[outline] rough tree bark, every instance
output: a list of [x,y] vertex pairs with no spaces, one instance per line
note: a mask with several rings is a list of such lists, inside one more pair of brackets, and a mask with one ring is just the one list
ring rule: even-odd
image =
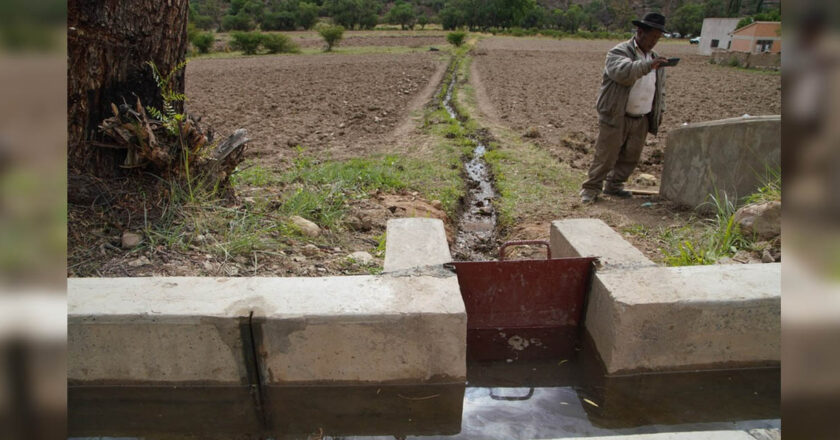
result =
[[[164,75],[185,58],[188,43],[186,31],[189,0],[68,0],[68,173],[104,177],[118,173],[118,165],[122,159],[116,155],[126,153],[93,147],[87,142],[96,137],[97,125],[104,119],[112,115],[111,103],[134,105],[138,96],[144,104],[160,108],[162,104],[158,90],[146,61],[153,61]],[[174,90],[184,91],[184,74],[183,69],[174,80]]]

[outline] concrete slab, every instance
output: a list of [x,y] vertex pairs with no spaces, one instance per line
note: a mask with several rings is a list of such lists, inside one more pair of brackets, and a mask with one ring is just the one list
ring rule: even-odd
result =
[[656,264],[647,258],[644,254],[629,243],[619,234],[602,221],[598,219],[567,219],[552,221],[550,231],[550,245],[553,258],[574,257],[598,257],[601,263],[600,271],[614,269],[657,266]]
[[402,218],[389,220],[387,224],[386,237],[386,249],[384,265],[384,273],[435,265],[441,265],[452,261],[443,223],[440,219],[420,218]]
[[[735,201],[756,191],[764,182],[768,169],[779,170],[781,158],[781,117],[776,115],[703,122],[679,127],[669,132],[661,181],[660,195],[679,204],[695,208],[710,200],[708,195],[717,193],[721,198],[725,193],[731,201]],[[713,210],[711,205],[703,205],[700,210]]]
[[[206,383],[235,384],[248,383],[254,364],[248,334],[253,332],[257,343],[257,361],[265,383],[338,382],[425,382],[464,381],[465,377],[466,315],[455,275],[405,277],[377,276],[314,278],[150,278],[68,279],[68,380],[72,383]],[[247,323],[253,312],[253,326]]]
[[746,432],[742,431],[700,431],[696,432],[684,432],[644,434],[609,436],[587,437],[590,440],[755,440],[755,438]]
[[658,370],[671,370],[776,364],[780,361],[781,264],[764,264],[759,265],[732,265],[665,268],[656,267],[601,272],[596,274],[590,295],[585,324],[605,364],[608,374]]

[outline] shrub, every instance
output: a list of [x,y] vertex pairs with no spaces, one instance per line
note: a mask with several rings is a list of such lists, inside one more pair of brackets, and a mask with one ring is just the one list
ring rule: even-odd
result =
[[280,30],[295,30],[295,17],[293,13],[286,11],[281,11],[279,12],[271,13],[264,16],[263,20],[261,23],[261,29],[265,31]]
[[326,26],[319,29],[319,33],[327,44],[325,51],[331,51],[333,46],[338,44],[338,43],[343,37],[344,27],[340,26]]
[[244,54],[251,55],[256,54],[257,51],[263,39],[262,35],[258,32],[234,32],[232,35],[232,41],[231,45],[234,49],[243,51]]
[[463,43],[466,37],[466,33],[461,31],[457,31],[455,32],[451,32],[447,34],[447,41],[451,44],[459,48]]
[[740,67],[740,62],[737,57],[731,57],[728,62],[727,65],[731,67]]
[[422,31],[425,27],[429,22],[429,18],[425,15],[420,15],[417,20],[417,24],[420,25]]
[[191,39],[191,43],[198,49],[200,53],[208,53],[213,44],[215,40],[215,36],[210,32],[201,32],[193,35]]
[[222,29],[226,31],[252,31],[256,26],[249,16],[243,12],[241,12],[236,15],[225,15],[222,21]]
[[299,52],[297,45],[287,35],[279,34],[264,34],[262,37],[262,45],[270,54],[281,53],[295,53]]

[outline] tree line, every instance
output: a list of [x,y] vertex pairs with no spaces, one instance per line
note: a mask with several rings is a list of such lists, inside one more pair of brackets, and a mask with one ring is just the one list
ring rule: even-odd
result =
[[196,28],[218,31],[250,31],[258,28],[265,31],[281,30],[310,29],[322,18],[328,17],[336,24],[349,29],[371,29],[381,23],[398,25],[403,29],[412,29],[416,26],[424,27],[429,23],[437,23],[447,30],[465,28],[473,31],[519,28],[555,29],[569,33],[581,31],[628,31],[632,29],[631,21],[646,12],[657,10],[667,12],[669,29],[684,35],[699,34],[704,17],[743,17],[755,14],[776,17],[771,13],[780,9],[780,2],[768,0],[591,0],[582,2],[566,0],[401,0],[392,3],[379,0],[191,0],[190,5],[190,21]]

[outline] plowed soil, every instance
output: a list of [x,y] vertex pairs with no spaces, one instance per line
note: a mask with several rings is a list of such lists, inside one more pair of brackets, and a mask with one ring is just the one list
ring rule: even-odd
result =
[[446,60],[432,53],[408,54],[338,54],[279,56],[261,56],[226,59],[200,59],[188,64],[186,76],[187,111],[200,117],[224,136],[239,128],[246,128],[250,141],[248,157],[259,157],[261,165],[269,166],[297,153],[297,145],[309,152],[324,153],[322,157],[343,158],[365,155],[389,144],[394,139],[394,132],[413,110],[421,107],[439,81],[446,64]]
[[[490,118],[523,134],[575,168],[587,170],[591,162],[591,153],[598,131],[598,119],[595,104],[602,77],[606,53],[618,42],[598,40],[567,40],[508,38],[492,38],[481,41],[476,49],[472,72],[473,80],[482,83],[484,94],[479,93],[479,106]],[[678,66],[668,68],[666,79],[666,111],[660,132],[657,137],[650,136],[638,171],[660,176],[665,142],[669,130],[682,124],[750,115],[781,114],[781,76],[709,64],[709,57],[696,54],[697,47],[686,43],[661,40],[655,49],[661,56],[682,58]]]

